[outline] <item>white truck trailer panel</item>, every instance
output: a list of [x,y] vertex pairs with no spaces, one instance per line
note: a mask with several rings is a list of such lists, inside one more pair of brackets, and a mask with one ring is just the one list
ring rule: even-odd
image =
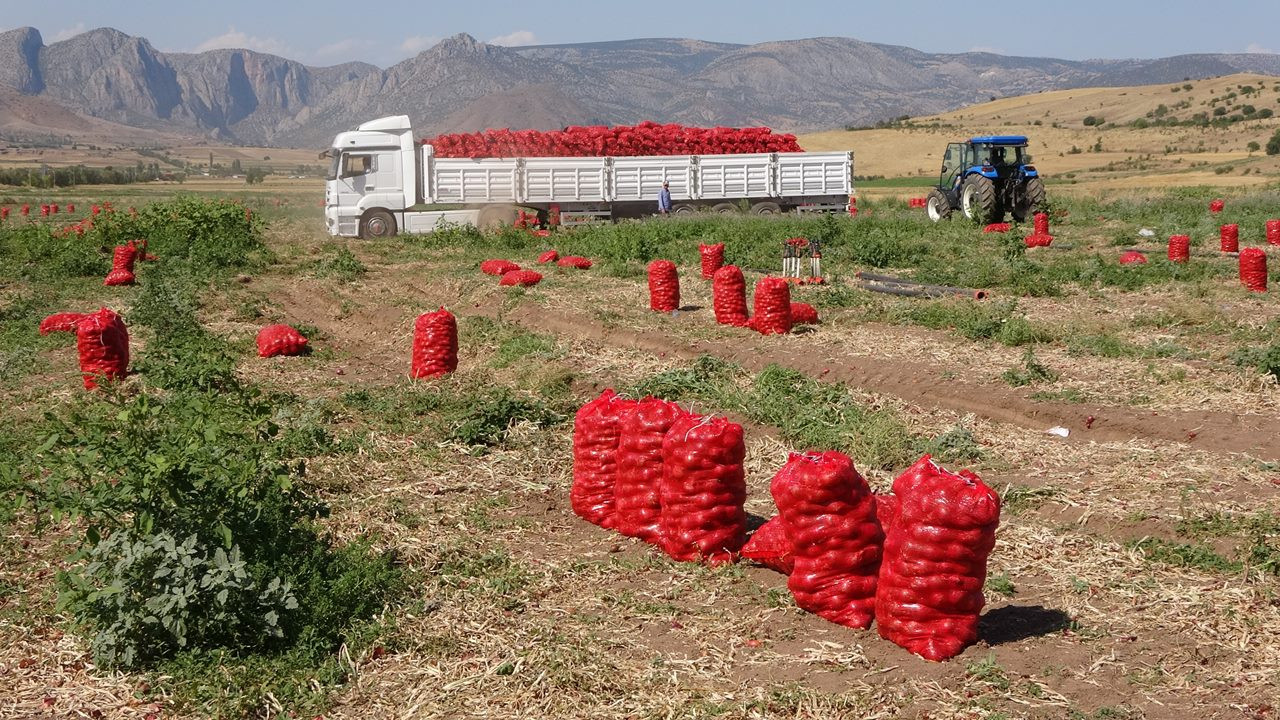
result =
[[656,202],[663,183],[668,182],[672,198],[677,200],[694,198],[694,166],[692,156],[683,155],[679,156],[648,156],[616,157],[612,159],[613,201],[649,201]]
[[608,180],[609,159],[602,157],[586,158],[528,158],[524,160],[523,202],[604,202],[610,199]]
[[425,164],[432,180],[425,186],[432,191],[428,203],[471,203],[480,204],[521,202],[517,194],[519,186],[518,176],[520,163],[515,159],[490,159],[444,158],[427,156]]
[[772,158],[772,154],[763,153],[759,154],[705,155],[698,158],[698,175],[697,198],[708,198],[769,197],[773,195]]
[[778,153],[776,196],[807,196],[847,194],[851,192],[851,177],[852,173],[851,154],[847,152],[808,152],[804,153]]

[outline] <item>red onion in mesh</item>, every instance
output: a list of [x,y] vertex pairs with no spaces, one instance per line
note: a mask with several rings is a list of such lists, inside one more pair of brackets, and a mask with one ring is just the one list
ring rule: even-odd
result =
[[458,344],[456,318],[442,306],[438,311],[421,314],[416,320],[412,351],[412,363],[410,377],[416,379],[439,377],[454,372],[458,364]]
[[1266,254],[1261,248],[1247,247],[1240,251],[1239,258],[1239,276],[1243,285],[1251,291],[1264,293],[1267,289],[1267,259]]
[[650,309],[659,312],[673,312],[679,308],[680,296],[677,268],[674,263],[668,260],[659,259],[651,262],[648,267],[648,285],[650,296]]

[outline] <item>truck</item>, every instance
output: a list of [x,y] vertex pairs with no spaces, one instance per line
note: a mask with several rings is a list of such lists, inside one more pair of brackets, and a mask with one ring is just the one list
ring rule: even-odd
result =
[[668,184],[675,216],[703,211],[768,215],[790,212],[847,212],[853,201],[853,155],[852,151],[650,156],[454,158],[437,156],[429,143],[415,141],[408,116],[400,115],[371,120],[350,131],[339,133],[320,157],[329,161],[325,194],[325,220],[330,235],[369,238],[389,237],[400,233],[426,233],[450,224],[469,224],[484,228],[513,224],[521,211],[535,213],[544,222],[555,210],[564,225],[654,214],[662,184]]

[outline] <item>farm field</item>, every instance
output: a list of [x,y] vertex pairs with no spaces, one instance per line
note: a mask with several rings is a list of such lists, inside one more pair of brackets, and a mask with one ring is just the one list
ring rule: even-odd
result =
[[[1279,694],[1280,456],[1276,288],[1280,258],[1270,250],[1272,294],[1241,288],[1233,258],[1216,253],[1219,223],[1239,222],[1242,246],[1264,246],[1264,221],[1280,215],[1280,189],[1251,175],[1249,187],[1195,185],[1152,191],[1105,185],[1050,186],[1056,247],[1023,249],[1024,227],[1002,236],[958,220],[936,225],[894,196],[924,194],[901,186],[862,197],[859,217],[656,220],[577,229],[542,238],[514,229],[488,235],[465,229],[369,242],[324,235],[316,183],[270,178],[261,186],[215,181],[47,192],[4,189],[0,204],[74,201],[79,213],[104,200],[142,213],[65,239],[11,219],[0,231],[0,382],[5,398],[0,444],[0,717],[362,717],[1267,718]],[[573,411],[606,388],[665,397],[744,424],[749,513],[760,521],[775,514],[768,483],[793,449],[844,450],[878,492],[925,451],[951,469],[971,468],[1003,496],[1002,517],[989,567],[980,642],[949,662],[929,663],[866,631],[848,630],[797,609],[780,574],[745,563],[715,569],[673,562],[644,544],[582,522],[569,509]],[[142,535],[165,523],[243,538],[248,573],[277,561],[264,549],[296,542],[304,559],[272,571],[326,580],[293,586],[299,607],[277,619],[283,634],[262,648],[250,611],[186,629],[205,649],[126,643],[101,632],[116,607],[108,569],[84,570],[95,532]],[[698,243],[723,241],[750,283],[777,268],[780,243],[791,236],[823,237],[828,285],[795,288],[793,299],[816,305],[822,322],[779,337],[714,324],[709,283],[698,276]],[[112,391],[82,390],[73,336],[35,332],[48,313],[115,308],[129,324],[133,372]],[[442,380],[408,380],[413,318],[444,305],[459,318],[460,369]],[[859,269],[990,291],[988,300],[904,298],[867,292],[853,278]],[[112,246],[145,228],[158,262],[140,264],[136,287],[102,287]],[[673,316],[649,311],[644,265],[656,257],[676,262],[683,309]],[[313,349],[304,357],[259,359],[252,344],[259,327],[280,321],[298,326]],[[545,273],[537,288],[502,288],[478,266],[501,257]],[[550,247],[595,261],[586,271],[532,265]],[[1164,261],[1164,238],[1189,233],[1193,255],[1185,267]],[[207,475],[229,484],[225,509],[188,481]],[[1118,265],[1123,248],[1149,249],[1144,265]],[[241,513],[240,488],[261,504]],[[156,499],[180,479],[179,500]]]

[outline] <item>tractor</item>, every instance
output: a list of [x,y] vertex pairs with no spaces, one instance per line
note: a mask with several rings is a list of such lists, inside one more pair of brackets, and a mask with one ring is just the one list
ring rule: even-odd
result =
[[985,136],[972,138],[966,142],[949,144],[944,155],[939,184],[929,192],[926,205],[928,215],[934,222],[949,218],[957,208],[968,218],[983,224],[999,222],[1010,212],[1015,221],[1022,222],[1045,206],[1046,196],[1043,181],[1032,164],[1030,156],[1026,151],[1028,140],[1025,136]]

